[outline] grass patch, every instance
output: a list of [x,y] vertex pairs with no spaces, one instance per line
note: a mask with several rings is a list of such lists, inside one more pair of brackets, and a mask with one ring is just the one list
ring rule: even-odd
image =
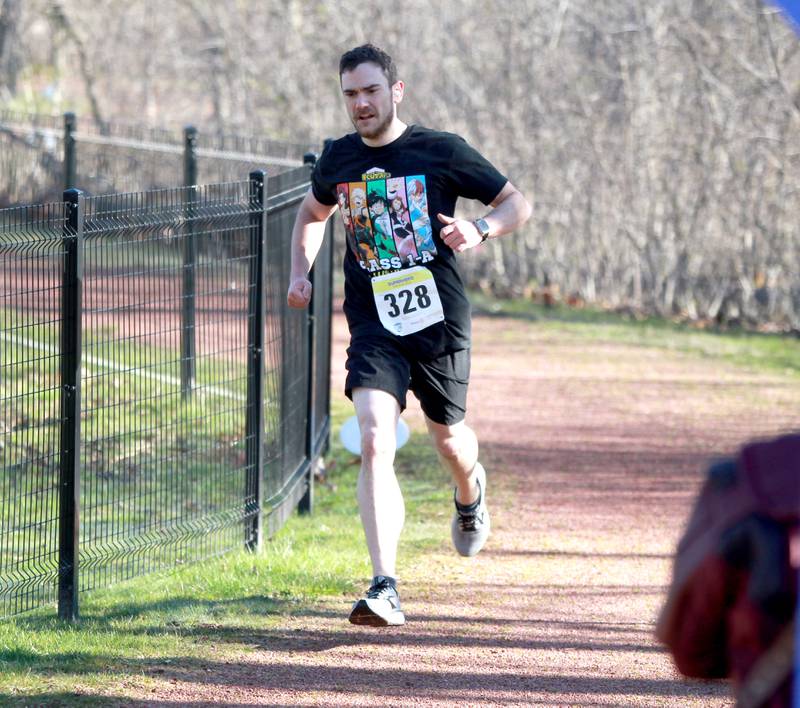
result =
[[[314,514],[310,517],[293,516],[258,555],[237,551],[216,559],[138,578],[111,588],[81,595],[81,619],[73,625],[56,620],[53,606],[0,622],[0,705],[58,704],[101,705],[97,697],[77,695],[81,690],[100,692],[130,676],[140,682],[171,666],[197,667],[208,661],[219,662],[267,641],[264,635],[293,615],[330,614],[332,622],[343,622],[349,601],[362,593],[371,573],[355,497],[358,462],[333,436],[326,483],[317,485]],[[441,513],[449,501],[450,488],[430,446],[417,433],[398,454],[397,467],[407,504],[407,521],[400,553],[409,564],[443,544]],[[349,403],[340,402],[334,409],[334,431],[349,414]],[[341,601],[341,610],[319,609],[318,600]]]
[[704,358],[715,358],[740,366],[800,377],[800,337],[790,334],[759,333],[742,330],[725,330],[699,329],[691,324],[674,322],[654,317],[638,317],[589,308],[571,308],[561,304],[549,308],[526,299],[498,300],[479,294],[471,293],[475,314],[514,318],[535,322],[538,331],[556,336],[567,335],[596,343],[618,343],[685,353]]

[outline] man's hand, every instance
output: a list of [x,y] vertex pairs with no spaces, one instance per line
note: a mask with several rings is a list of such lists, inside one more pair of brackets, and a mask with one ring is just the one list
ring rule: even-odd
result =
[[[490,234],[493,239],[513,231],[528,220],[532,210],[530,205],[523,196],[509,181],[503,187],[491,203],[492,210],[487,214],[483,218],[490,227]],[[440,232],[440,236],[444,243],[456,253],[460,253],[470,248],[480,245],[484,240],[473,222],[462,219],[458,219],[438,213],[438,219],[444,225]]]
[[290,284],[287,296],[287,301],[289,306],[295,308],[304,308],[309,304],[312,292],[312,284],[307,278],[296,278]]
[[461,219],[457,219],[439,213],[437,216],[440,222],[445,225],[440,232],[440,236],[446,245],[451,248],[454,252],[459,253],[476,246],[482,243],[482,238],[473,222]]

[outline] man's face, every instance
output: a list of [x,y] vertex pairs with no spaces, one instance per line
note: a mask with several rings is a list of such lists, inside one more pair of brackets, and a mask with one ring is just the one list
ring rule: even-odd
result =
[[341,84],[349,116],[358,134],[363,138],[374,140],[384,133],[390,126],[395,116],[397,104],[403,99],[403,83],[399,81],[391,88],[383,71],[377,64],[366,62],[359,65],[351,71],[344,72],[341,76]]
[[385,207],[384,202],[377,200],[371,207],[372,212],[375,216],[379,216],[384,213]]

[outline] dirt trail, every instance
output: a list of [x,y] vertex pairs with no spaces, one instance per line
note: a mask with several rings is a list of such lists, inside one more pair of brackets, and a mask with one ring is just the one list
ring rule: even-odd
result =
[[[589,347],[578,339],[554,338],[532,324],[505,319],[477,318],[469,421],[480,434],[484,460],[490,475],[489,498],[495,530],[488,546],[477,559],[462,559],[447,551],[429,556],[423,567],[403,568],[401,575],[407,626],[389,631],[355,628],[344,621],[349,604],[344,599],[319,605],[308,615],[290,618],[262,647],[222,666],[187,671],[151,695],[158,705],[438,706],[495,705],[702,707],[732,705],[726,684],[681,681],[653,637],[654,622],[668,582],[673,550],[708,459],[732,451],[749,438],[800,428],[800,383],[684,355],[611,342]],[[340,396],[345,332],[342,320],[337,317],[334,388]],[[412,425],[421,425],[417,408],[408,412]]]

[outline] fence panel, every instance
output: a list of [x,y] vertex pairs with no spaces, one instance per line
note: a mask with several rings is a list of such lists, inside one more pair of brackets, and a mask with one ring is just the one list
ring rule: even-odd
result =
[[[183,184],[184,154],[184,133],[179,130],[152,129],[108,123],[97,126],[85,120],[79,120],[74,134],[76,159],[76,180],[80,187],[93,193],[157,189],[170,185]],[[207,135],[198,130],[195,146],[198,181],[205,183],[234,181],[256,168],[267,168],[272,175],[301,165],[304,145],[228,135]],[[274,150],[277,154],[258,150]]]
[[[309,487],[311,464],[307,434],[310,415],[320,419],[318,439],[329,427],[325,405],[309,401],[326,400],[322,382],[310,383],[326,364],[310,357],[327,356],[331,348],[322,335],[330,330],[330,295],[319,287],[313,319],[321,324],[311,342],[308,311],[289,310],[285,302],[291,228],[310,179],[306,166],[269,178],[266,211],[253,181],[79,199],[83,303],[78,351],[82,353],[80,388],[78,590],[96,588],[150,571],[212,556],[234,548],[258,546],[259,498],[263,498],[263,528],[271,533],[278,529]],[[67,228],[68,204],[0,210],[2,301],[0,309],[0,433],[4,469],[0,501],[0,616],[21,612],[56,599],[59,576],[59,515],[59,474],[64,474],[63,401],[65,328],[62,324],[63,272],[73,235]],[[260,272],[264,295],[263,366],[254,363],[255,292]],[[253,425],[255,374],[262,371],[261,430]],[[253,253],[266,220],[266,260],[259,269]],[[253,455],[253,443],[263,439],[262,455]],[[188,351],[193,359],[188,379],[185,358]],[[263,457],[261,476],[252,467]]]
[[267,261],[266,266],[266,326],[267,368],[265,399],[266,440],[264,494],[265,498],[266,527],[270,534],[280,527],[307,489],[310,468],[307,456],[307,437],[310,341],[308,336],[309,311],[289,308],[286,302],[286,293],[290,268],[290,235],[298,205],[307,191],[310,171],[307,166],[271,177],[268,181]]
[[[183,183],[184,134],[179,128],[161,128],[105,121],[98,124],[89,117],[73,117],[69,134],[74,146],[73,155],[74,183],[66,186],[76,186],[91,194],[117,193],[167,188]],[[51,116],[0,110],[0,206],[60,198],[65,185],[65,116]],[[266,168],[273,175],[290,170],[301,164],[303,155],[312,147],[308,144],[273,140],[262,137],[201,130],[197,133],[196,150],[198,181],[204,183],[236,181],[256,168]]]
[[[86,199],[84,270],[84,331],[81,586],[84,590],[169,565],[200,559],[241,545],[245,514],[245,426],[247,379],[247,345],[250,221],[249,182]],[[189,396],[182,385],[182,341],[184,334],[185,273],[194,270],[194,316],[190,334],[194,340],[194,375]],[[192,241],[196,259],[188,265],[184,258],[187,243]]]
[[61,394],[59,341],[62,329],[60,309],[66,208],[63,203],[0,210],[0,454],[2,458],[2,474],[0,478],[0,616],[22,612],[56,599],[59,556],[59,489]]
[[63,117],[43,116],[19,113],[6,110],[0,110],[0,185],[0,206],[60,199],[64,188],[63,143]]

